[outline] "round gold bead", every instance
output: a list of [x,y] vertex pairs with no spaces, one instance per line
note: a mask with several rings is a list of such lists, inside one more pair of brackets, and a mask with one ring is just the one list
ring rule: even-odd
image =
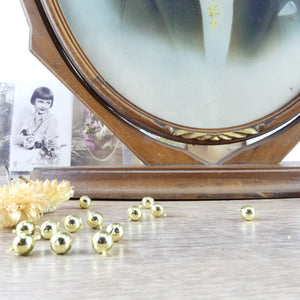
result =
[[158,218],[164,215],[164,209],[162,205],[158,203],[156,203],[152,205],[151,208],[151,212],[154,217]]
[[34,223],[28,220],[24,220],[26,221],[20,221],[22,222],[18,223],[15,230],[13,230],[13,233],[16,233],[18,235],[22,233],[25,234],[33,235],[35,233],[36,227]]
[[80,196],[79,202],[79,206],[84,209],[89,208],[92,202],[91,198],[87,196],[82,196],[81,198]]
[[95,251],[105,256],[108,251],[112,248],[114,241],[113,243],[113,238],[111,234],[104,231],[98,231],[92,238],[92,246]]
[[23,233],[19,233],[14,239],[12,243],[12,248],[8,251],[14,251],[19,255],[25,255],[29,254],[32,250],[35,244],[35,241],[40,238],[40,236],[34,237],[32,235]]
[[51,221],[45,221],[40,227],[40,231],[41,235],[44,239],[48,240],[55,234],[59,231],[59,224],[57,222]]
[[142,202],[142,206],[147,209],[150,209],[151,207],[154,203],[154,199],[152,197],[148,196],[144,197],[143,196]]
[[240,210],[240,213],[243,219],[247,221],[250,221],[254,219],[256,215],[256,213],[254,207],[253,207],[249,205],[247,205],[243,206]]
[[66,230],[70,233],[74,233],[78,231],[78,230],[84,228],[82,227],[82,223],[81,218],[75,215],[68,215],[63,221],[63,225]]
[[96,229],[101,229],[103,222],[104,219],[102,214],[98,212],[90,212],[87,217],[87,223],[91,228]]
[[142,218],[143,214],[143,213],[140,207],[138,206],[134,206],[130,207],[127,211],[128,215],[130,219],[130,220],[134,221],[138,221]]
[[58,232],[51,237],[50,242],[50,247],[53,252],[57,254],[64,254],[68,252],[71,249],[72,245],[72,238],[70,234],[66,232]]
[[108,225],[106,229],[106,232],[110,233],[112,236],[114,242],[118,242],[119,241],[123,238],[125,231],[125,230],[123,225],[119,223],[113,223],[109,225]]

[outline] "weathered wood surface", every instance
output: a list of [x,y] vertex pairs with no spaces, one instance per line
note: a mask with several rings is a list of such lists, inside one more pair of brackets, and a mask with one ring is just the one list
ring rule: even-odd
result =
[[[112,222],[123,222],[126,232],[123,240],[115,244],[106,257],[96,254],[91,246],[91,237],[95,232],[86,225],[87,210],[80,209],[77,201],[71,200],[62,204],[54,213],[43,216],[39,224],[50,219],[60,221],[68,214],[76,214],[83,218],[84,228],[73,235],[73,247],[67,255],[61,256],[56,255],[50,250],[48,241],[42,240],[37,242],[35,247],[29,256],[21,257],[12,252],[6,253],[14,236],[10,229],[0,230],[0,251],[1,255],[0,288],[1,299],[300,299],[300,199],[280,199],[275,200],[193,201],[162,201],[168,216],[154,220],[149,211],[144,209],[144,220],[139,222],[128,222],[126,210],[132,205],[140,204],[140,201],[94,201],[89,210],[99,211],[103,214],[105,227]],[[248,222],[241,219],[238,210],[244,204],[254,205],[259,215],[254,221]]]

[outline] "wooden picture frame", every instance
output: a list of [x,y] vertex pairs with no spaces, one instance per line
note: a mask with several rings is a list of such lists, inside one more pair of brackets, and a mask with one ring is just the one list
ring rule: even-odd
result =
[[[31,50],[78,98],[147,166],[94,169],[96,168],[38,169],[31,173],[32,178],[61,177],[71,180],[77,190],[77,194],[86,193],[98,198],[139,198],[146,194],[150,194],[157,198],[168,199],[220,199],[243,198],[294,197],[299,196],[299,188],[300,171],[298,163],[290,165],[280,164],[284,156],[298,143],[300,132],[299,127],[300,95],[298,94],[281,107],[261,118],[240,125],[220,128],[195,128],[169,122],[146,112],[126,99],[106,81],[91,63],[77,42],[66,22],[57,0],[40,0],[33,1],[23,0],[22,3],[29,21],[31,30]],[[180,149],[155,140],[141,130],[145,130],[174,141],[194,145],[217,145],[240,142],[277,130],[269,136],[249,145],[245,145],[212,164],[185,149]]]

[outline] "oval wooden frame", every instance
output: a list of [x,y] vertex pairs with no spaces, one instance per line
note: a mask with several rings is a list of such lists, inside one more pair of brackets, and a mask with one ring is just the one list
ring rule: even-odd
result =
[[[282,163],[282,160],[298,142],[300,137],[300,115],[280,129],[268,136],[249,145],[245,145],[212,164],[186,150],[159,141],[150,137],[117,114],[93,91],[72,65],[52,29],[40,0],[21,0],[30,28],[30,51],[88,107],[145,165],[139,166],[97,167],[36,168],[30,175],[31,179],[57,179],[70,180],[78,196],[85,194],[96,199],[140,199],[146,195],[152,195],[156,199],[242,199],[265,198],[299,197],[300,193],[299,187],[300,165],[296,162],[290,164]],[[293,105],[299,110],[299,101]]]
[[81,79],[95,94],[97,101],[102,103],[107,109],[112,110],[121,118],[133,125],[162,137],[186,144],[202,144],[206,145],[221,144],[244,141],[266,133],[273,130],[286,123],[300,113],[300,93],[294,98],[277,110],[259,119],[237,126],[222,128],[195,128],[180,125],[163,120],[141,109],[124,97],[104,80],[104,79],[89,60],[76,40],[64,17],[59,5],[58,0],[41,0],[42,7],[47,17],[48,23],[57,39],[57,41],[63,49],[66,60],[79,76]]

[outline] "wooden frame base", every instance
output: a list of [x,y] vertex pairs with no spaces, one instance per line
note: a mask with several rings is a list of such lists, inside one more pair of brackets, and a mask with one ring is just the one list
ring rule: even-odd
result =
[[[300,117],[295,117],[299,112],[299,100],[295,106],[294,113],[290,110],[284,119],[271,120],[281,125],[293,119],[291,123],[270,136],[266,137],[259,141],[234,151],[213,165],[184,149],[180,149],[153,139],[136,127],[132,119],[126,120],[120,116],[117,112],[106,105],[108,94],[103,95],[103,99],[99,99],[94,90],[82,77],[66,53],[64,48],[49,22],[42,0],[21,0],[31,29],[30,51],[69,88],[111,131],[115,135],[147,166],[139,167],[78,168],[76,167],[35,169],[31,174],[31,178],[43,180],[47,179],[69,180],[74,187],[76,198],[84,194],[100,199],[140,199],[147,194],[159,199],[238,199],[261,198],[279,198],[300,197],[300,163],[291,164],[279,164],[291,149],[299,142],[300,132]],[[93,81],[99,80],[93,77]]]
[[192,199],[206,200],[211,199],[247,199],[300,197],[300,163],[287,163],[276,165],[241,165],[219,166],[178,166],[152,167],[144,166],[140,167],[100,168],[75,167],[67,168],[46,168],[48,169],[36,168],[31,174],[31,179],[35,180],[38,179],[43,180],[48,179],[69,180],[73,186],[75,193],[74,197],[77,198],[83,195],[88,195],[94,199],[140,199],[144,196],[149,195],[157,199],[173,200]]

